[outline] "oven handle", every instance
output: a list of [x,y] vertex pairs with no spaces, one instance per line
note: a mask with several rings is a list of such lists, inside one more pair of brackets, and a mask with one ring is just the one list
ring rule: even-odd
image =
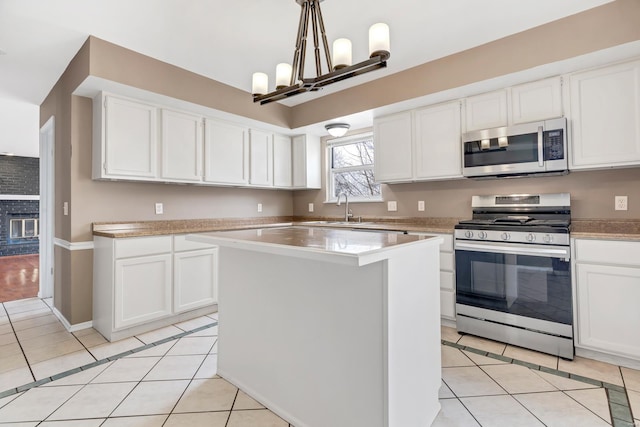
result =
[[543,140],[543,127],[539,125],[538,130],[538,163],[540,167],[544,167],[544,161]]
[[570,249],[561,247],[534,247],[523,245],[519,245],[515,244],[511,245],[507,245],[488,243],[469,243],[462,241],[455,241],[455,249],[467,250],[471,251],[480,252],[505,253],[506,254],[550,257],[557,258],[562,258],[566,261],[570,261]]

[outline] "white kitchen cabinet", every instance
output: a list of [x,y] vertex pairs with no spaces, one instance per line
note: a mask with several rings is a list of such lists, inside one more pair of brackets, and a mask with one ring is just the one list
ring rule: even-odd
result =
[[206,244],[188,241],[184,235],[174,236],[173,312],[179,313],[217,303],[218,273],[218,247]]
[[375,150],[374,171],[374,175],[377,182],[405,182],[413,180],[412,153],[413,140],[412,111],[408,111],[378,118],[374,119],[374,144]]
[[292,174],[292,142],[291,137],[284,135],[279,135],[277,134],[273,136],[273,185],[278,188],[291,188],[293,179]]
[[117,97],[101,92],[93,101],[93,153],[92,178],[94,179],[156,180],[158,176],[158,142],[157,135],[158,107],[122,97]]
[[572,138],[570,164],[570,169],[589,169],[640,165],[640,60],[577,73],[570,76],[570,115],[572,127]]
[[249,151],[248,128],[243,126],[218,120],[205,119],[205,147],[204,152],[205,162],[205,169],[204,180],[209,183],[228,185],[246,185],[249,181]]
[[250,130],[249,161],[250,165],[249,182],[252,186],[261,186],[266,187],[273,186],[273,134],[268,132],[252,129]]
[[640,324],[640,311],[637,306],[640,298],[640,242],[574,239],[576,290],[576,322],[577,328],[576,349],[582,348],[604,354],[637,360],[640,358],[640,336],[636,327]]
[[119,331],[170,316],[172,311],[172,244],[170,236],[165,236],[113,239],[96,236],[94,240],[93,315],[93,327],[109,340],[116,339]]
[[292,137],[292,150],[293,184],[293,189],[321,189],[321,157],[322,153],[320,139],[310,135],[300,135]]
[[464,100],[465,122],[465,126],[466,132],[490,128],[508,126],[507,90],[499,90],[491,92],[469,97]]
[[161,113],[161,135],[162,161],[161,178],[171,181],[201,182],[203,177],[202,168],[203,138],[203,117],[187,113],[163,109]]
[[510,100],[511,124],[518,124],[549,119],[563,117],[562,90],[562,80],[560,76],[536,81],[514,86],[509,89],[510,93]]
[[461,121],[460,102],[457,101],[415,110],[413,120],[415,141],[413,153],[415,176],[415,180],[454,178],[462,177],[462,164]]
[[445,321],[455,322],[456,318],[455,303],[455,262],[453,244],[453,234],[421,233],[410,232],[409,234],[415,235],[436,236],[444,237],[444,241],[440,246],[440,311],[441,319]]

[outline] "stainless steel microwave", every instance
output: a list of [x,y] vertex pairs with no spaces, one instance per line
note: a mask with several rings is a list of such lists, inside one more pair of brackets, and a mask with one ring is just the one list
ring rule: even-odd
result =
[[568,174],[567,131],[567,123],[566,118],[554,119],[511,126],[474,131],[463,134],[463,176],[473,178],[491,178],[525,176],[537,174]]

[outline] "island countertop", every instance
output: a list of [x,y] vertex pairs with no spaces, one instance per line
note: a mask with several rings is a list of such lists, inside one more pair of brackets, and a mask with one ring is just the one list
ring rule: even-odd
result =
[[438,237],[410,235],[394,232],[314,227],[298,226],[287,226],[282,227],[221,231],[188,235],[189,240],[234,247],[310,259],[323,259],[327,261],[358,265],[364,265],[386,258],[385,252],[397,249],[401,246],[420,244],[428,240],[443,239]]

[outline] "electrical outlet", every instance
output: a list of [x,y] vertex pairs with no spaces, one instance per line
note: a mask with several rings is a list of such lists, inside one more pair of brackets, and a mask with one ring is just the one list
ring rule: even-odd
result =
[[387,205],[388,211],[397,211],[397,202],[395,201],[389,201]]
[[308,212],[314,212],[314,205],[313,203],[309,203],[308,206]]
[[262,203],[258,203],[257,206],[257,212],[260,213],[261,213],[263,208]]
[[155,214],[158,215],[163,214],[163,203],[155,203]]
[[422,211],[421,212],[425,211],[425,202],[423,201],[418,201],[418,211]]
[[624,211],[628,210],[628,196],[615,196],[615,210],[619,210]]

